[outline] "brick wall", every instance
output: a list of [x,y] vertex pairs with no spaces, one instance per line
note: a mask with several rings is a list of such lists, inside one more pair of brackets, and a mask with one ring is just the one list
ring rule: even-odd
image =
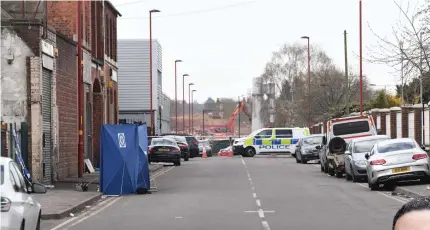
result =
[[57,86],[57,101],[59,117],[59,159],[57,172],[60,179],[63,178],[77,176],[78,170],[77,148],[78,144],[78,114],[77,107],[78,103],[77,98],[77,68],[76,45],[75,43],[61,36],[57,35],[57,46],[59,54],[57,58],[57,80],[59,83]]
[[391,138],[393,138],[393,139],[397,137],[397,111],[395,110],[390,110],[390,126],[391,134]]
[[402,137],[407,138],[408,136],[409,131],[408,128],[408,115],[409,109],[404,107],[401,109],[402,115]]
[[421,123],[421,116],[422,118],[421,108],[419,107],[415,107],[413,108],[414,114],[414,133],[415,139],[420,145],[421,143],[421,132],[422,128]]
[[42,141],[43,126],[41,104],[42,87],[41,66],[41,57],[28,57],[27,64],[29,79],[29,88],[28,92],[32,92],[29,95],[29,110],[31,114],[30,124],[29,129],[30,134],[29,137],[29,150],[30,160],[29,158],[31,173],[34,182],[40,182],[43,180],[42,163],[43,158],[42,151],[43,146]]
[[103,96],[101,93],[93,92],[93,126],[92,124],[93,130],[93,149],[94,167],[99,167],[100,157],[100,133],[102,125],[103,119],[102,120],[103,114]]
[[381,118],[380,119],[381,123],[380,125],[381,133],[382,135],[386,135],[387,134],[386,121],[386,114],[388,113],[384,112],[381,112],[380,114]]

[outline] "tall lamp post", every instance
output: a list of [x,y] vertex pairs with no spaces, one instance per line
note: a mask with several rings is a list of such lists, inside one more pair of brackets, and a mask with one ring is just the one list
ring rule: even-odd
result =
[[311,128],[311,110],[310,93],[310,87],[311,89],[310,80],[310,74],[311,76],[310,67],[310,37],[308,36],[303,36],[300,38],[308,40],[307,41],[308,49],[308,127]]
[[188,132],[191,132],[191,86],[195,85],[193,84],[195,83],[189,83],[188,92],[189,96],[188,94],[189,98],[188,96],[188,111],[189,109],[188,114],[189,114],[188,119],[189,117],[188,122]]
[[192,126],[191,130],[192,134],[194,132],[193,128],[194,129],[193,121],[194,113],[194,109],[193,104],[194,106],[194,100],[193,98],[194,92],[198,91],[194,89],[193,91],[192,89],[191,97],[191,101],[192,105],[191,112],[192,116],[191,117],[191,128]]
[[154,131],[155,131],[154,127],[154,123],[153,116],[154,118],[153,111],[153,94],[152,75],[152,14],[160,12],[159,10],[155,9],[149,11],[150,30],[150,41],[149,39],[150,47],[150,122],[151,132],[151,136],[154,136]]
[[182,62],[182,60],[178,60],[180,59],[176,60],[175,61],[175,129],[177,134],[178,132],[178,108],[177,91],[177,63]]
[[183,90],[182,88],[183,94],[183,100],[182,104],[183,110],[182,108],[183,116],[183,122],[182,131],[185,132],[185,77],[190,75],[186,74],[184,74],[183,77]]
[[363,113],[363,94],[362,75],[362,36],[362,0],[360,0],[359,3],[359,48],[360,66],[360,83],[359,87],[360,91],[360,114],[362,117]]

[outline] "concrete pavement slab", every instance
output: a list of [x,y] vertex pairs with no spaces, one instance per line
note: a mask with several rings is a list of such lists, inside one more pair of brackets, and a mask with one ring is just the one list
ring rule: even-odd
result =
[[365,185],[353,183],[327,176],[311,165],[296,164],[293,159],[264,157],[245,159],[244,165],[241,158],[213,158],[206,159],[194,159],[174,168],[157,179],[159,191],[147,196],[125,196],[117,199],[107,207],[100,208],[96,214],[84,216],[73,221],[62,229],[91,229],[95,230],[124,229],[180,229],[195,230],[206,229],[210,230],[227,229],[237,230],[270,229],[317,229],[321,230],[344,229],[390,229],[393,217],[398,208],[406,201],[399,198],[389,196],[387,192],[372,192]]
[[[98,180],[95,180],[91,186],[88,192],[84,192],[78,191],[74,189],[76,183],[80,182],[78,178],[76,181],[65,181],[56,184],[55,188],[48,190],[46,194],[34,194],[35,199],[41,204],[42,208],[42,219],[46,220],[51,219],[60,219],[64,218],[68,216],[72,213],[76,214],[78,212],[82,211],[86,206],[90,206],[100,199],[102,195],[101,193],[97,192],[97,188]],[[164,167],[163,164],[150,164],[150,173],[155,174]],[[86,178],[87,180],[82,181],[88,182],[98,178],[98,175],[94,174]]]
[[410,182],[408,183],[403,183],[399,186],[396,187],[395,191],[399,193],[404,194],[411,197],[416,198],[424,197],[429,196],[430,198],[430,184],[427,184]]

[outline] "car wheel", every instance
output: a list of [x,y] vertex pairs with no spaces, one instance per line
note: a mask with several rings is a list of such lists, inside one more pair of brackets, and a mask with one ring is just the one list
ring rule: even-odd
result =
[[337,178],[341,178],[343,175],[343,173],[341,172],[336,172],[336,176]]
[[329,167],[328,168],[328,173],[330,176],[334,176],[335,174],[335,169],[333,169]]
[[370,191],[375,191],[379,189],[379,184],[378,183],[374,183],[374,184],[369,181],[371,180],[368,180],[368,187],[372,190]]
[[430,183],[430,176],[426,176],[422,178],[421,177],[420,182],[427,184]]
[[359,182],[359,179],[361,179],[353,174],[355,173],[352,173],[352,182],[357,183],[355,182]]
[[40,224],[41,226],[41,212],[39,212],[38,221],[37,220],[36,230],[40,230],[41,229]]
[[247,157],[254,157],[256,153],[255,154],[255,150],[251,147],[248,147],[247,149],[246,147],[245,154]]
[[324,173],[327,173],[325,174],[329,173],[329,168],[327,163],[325,163],[324,166]]
[[325,171],[323,166],[320,162],[320,168],[321,172],[324,172]]
[[351,181],[353,177],[354,176],[349,175],[348,172],[345,171],[345,178],[347,181]]
[[25,230],[25,221],[24,219],[21,223],[20,230]]
[[174,162],[174,166],[180,166],[181,164],[181,160],[179,159],[178,161]]
[[296,155],[295,160],[296,158],[296,163],[301,163],[301,162]]
[[303,164],[307,164],[307,161],[305,160],[301,160],[302,165]]

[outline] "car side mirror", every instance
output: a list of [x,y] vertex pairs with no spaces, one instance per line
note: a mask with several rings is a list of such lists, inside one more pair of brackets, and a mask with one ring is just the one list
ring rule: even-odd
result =
[[426,151],[426,149],[425,145],[421,145],[421,149],[425,151]]
[[369,153],[366,153],[365,156],[366,159],[368,160],[370,157]]
[[327,144],[327,140],[326,136],[323,136],[322,140],[322,144],[325,145]]
[[377,132],[378,135],[381,135],[382,131],[381,129],[378,129]]
[[33,183],[32,186],[32,193],[34,193],[43,194],[47,192],[47,191],[44,185],[39,183]]
[[320,150],[321,148],[321,146],[319,145],[315,147],[317,148],[315,149]]

